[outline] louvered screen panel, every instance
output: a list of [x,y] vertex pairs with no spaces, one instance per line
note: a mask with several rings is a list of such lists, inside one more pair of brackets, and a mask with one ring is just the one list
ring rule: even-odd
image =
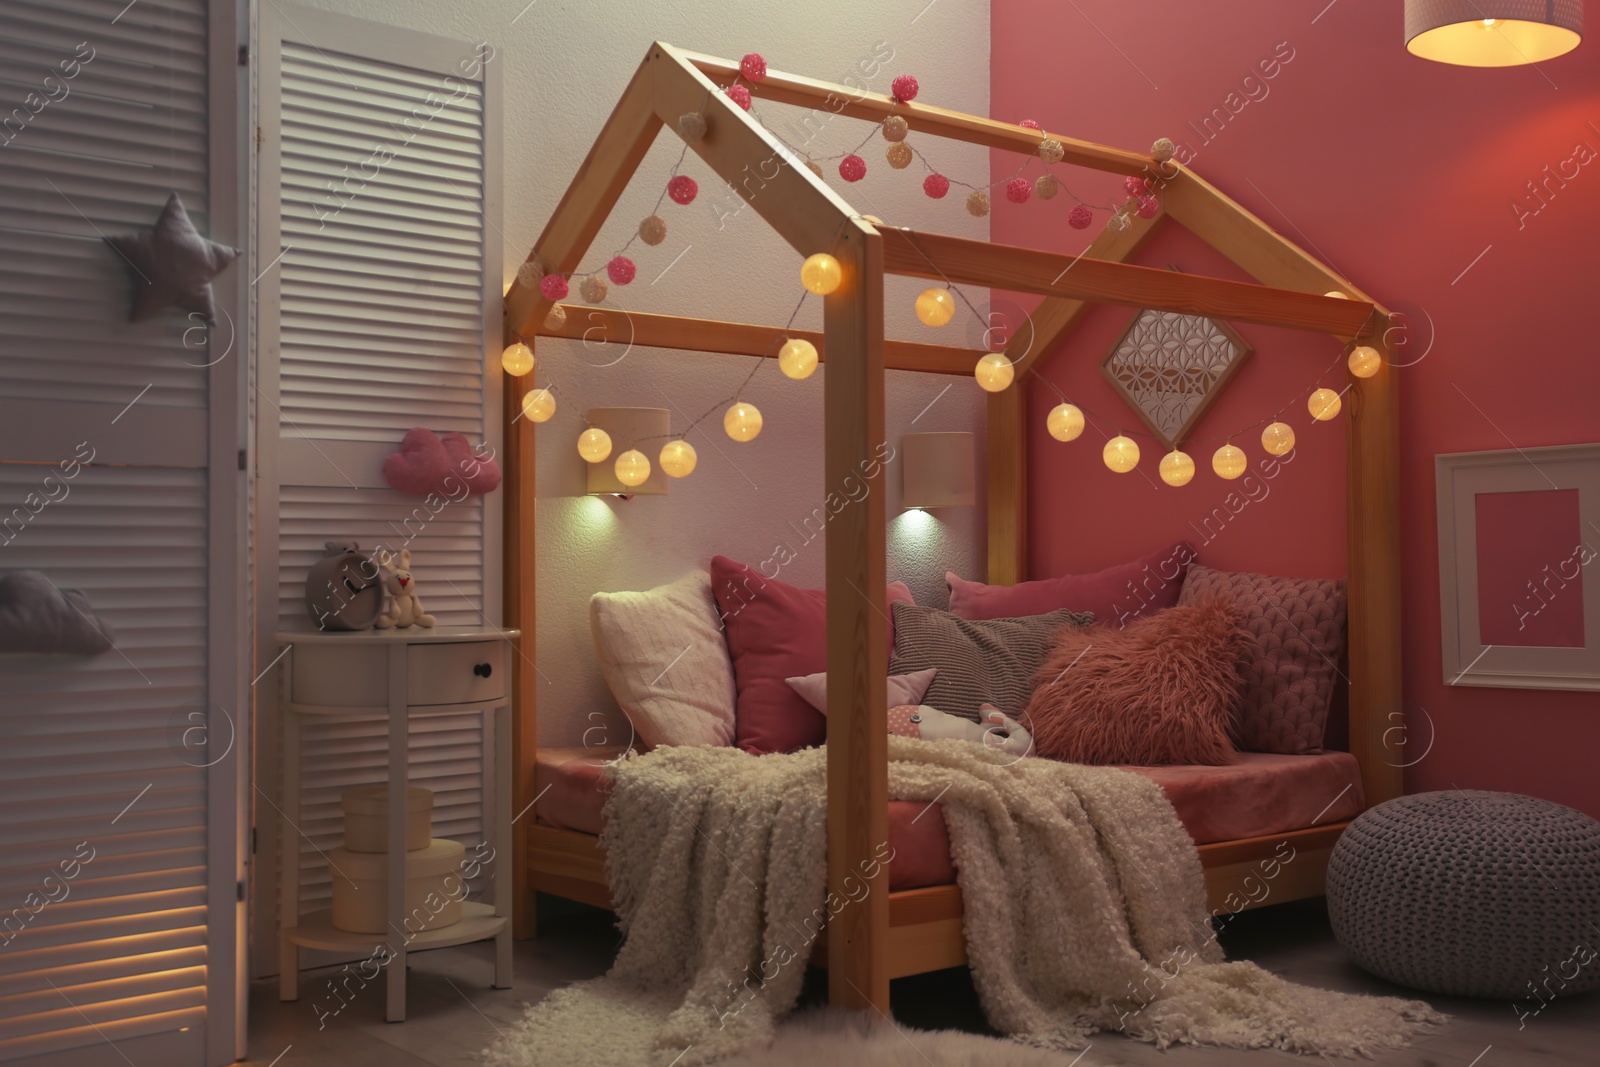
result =
[[[206,890],[205,771],[196,752],[184,748],[183,732],[207,712],[206,485],[203,471],[85,467],[66,483],[69,493],[46,505],[0,547],[0,568],[39,569],[60,587],[82,589],[96,613],[115,627],[116,649],[93,656],[4,657],[0,699],[0,930],[0,1050],[0,1061],[78,1047],[84,1064],[116,1061],[105,1039],[118,1042],[200,1023],[205,1000]],[[24,500],[55,467],[0,463],[0,501]]]
[[[313,441],[323,484],[295,485],[297,467],[286,468],[278,493],[279,618],[286,627],[306,626],[303,589],[306,570],[331,539],[412,551],[420,597],[441,625],[485,626],[484,506],[476,496],[431,513],[422,499],[385,488],[370,466],[371,442],[395,447],[412,426],[464,433],[474,444],[484,439],[484,119],[480,86],[384,62],[283,42],[281,70],[281,211],[279,407],[283,442]],[[386,727],[382,722],[326,722],[307,719],[302,726],[301,908],[325,906],[331,883],[325,852],[342,843],[341,791],[386,780]],[[414,719],[410,742],[410,780],[434,791],[433,835],[474,843],[483,838],[483,726],[480,716],[455,716]],[[430,94],[461,97],[435,112],[426,102]],[[394,149],[379,161],[374,146]]]

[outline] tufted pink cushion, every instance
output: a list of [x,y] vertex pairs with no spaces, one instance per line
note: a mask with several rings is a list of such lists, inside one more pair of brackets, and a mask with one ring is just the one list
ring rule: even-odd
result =
[[1321,751],[1335,675],[1344,644],[1346,612],[1345,582],[1341,579],[1299,579],[1216,570],[1196,564],[1190,566],[1178,603],[1187,604],[1212,595],[1228,595],[1247,610],[1243,625],[1254,641],[1241,666],[1243,681],[1239,705],[1237,737],[1242,750],[1286,754],[1301,754]]

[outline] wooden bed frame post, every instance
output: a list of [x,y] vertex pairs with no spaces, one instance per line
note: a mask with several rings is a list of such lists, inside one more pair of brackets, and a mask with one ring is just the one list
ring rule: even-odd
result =
[[[522,397],[533,388],[533,376],[506,376],[504,393],[504,488],[503,515],[505,554],[503,606],[508,627],[521,629],[512,673],[514,774],[513,805],[521,813],[534,795],[533,778],[537,752],[537,695],[535,610],[536,538],[536,477],[534,424],[522,415]],[[526,940],[536,935],[535,896],[530,884],[527,831],[534,821],[530,817],[519,833],[513,826],[513,937]],[[533,349],[534,337],[525,342]]]
[[986,429],[987,443],[987,582],[996,585],[1013,585],[1025,580],[1028,562],[1028,502],[1026,392],[1020,375],[1011,389],[988,395]]
[[[834,1006],[889,1011],[889,880],[886,860],[888,791],[885,676],[888,670],[885,540],[886,518],[883,463],[891,454],[885,446],[883,342],[884,328],[881,237],[868,225],[853,221],[845,223],[834,253],[843,268],[843,284],[825,299],[824,330],[829,361],[825,381],[825,490],[851,501],[828,522],[826,536],[827,670],[828,911],[829,1000]],[[849,902],[835,914],[836,902]]]

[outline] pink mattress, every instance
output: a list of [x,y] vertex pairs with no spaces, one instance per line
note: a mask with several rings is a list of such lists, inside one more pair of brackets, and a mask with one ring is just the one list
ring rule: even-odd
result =
[[[1347,820],[1365,808],[1358,763],[1348,752],[1329,752],[1312,755],[1238,754],[1238,762],[1225,766],[1166,766],[1125,768],[1152,778],[1163,788],[1196,845],[1261,836]],[[605,796],[604,762],[617,754],[612,750],[540,748],[535,769],[536,818],[544,824],[592,834],[600,834]],[[955,878],[941,806],[905,801],[889,802],[889,842],[894,851],[889,871],[891,889],[898,890],[953,883]]]

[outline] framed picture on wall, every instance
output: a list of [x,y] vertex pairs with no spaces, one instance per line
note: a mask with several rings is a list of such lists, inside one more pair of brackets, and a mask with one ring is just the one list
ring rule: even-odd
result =
[[1593,562],[1600,558],[1600,443],[1436,455],[1436,484],[1440,549],[1443,670],[1445,684],[1600,691],[1600,566]]

